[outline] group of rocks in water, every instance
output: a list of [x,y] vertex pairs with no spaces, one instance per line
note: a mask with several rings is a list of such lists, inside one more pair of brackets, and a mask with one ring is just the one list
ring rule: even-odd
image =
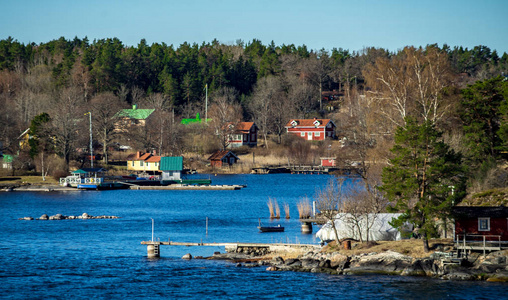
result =
[[[248,254],[253,251],[243,249],[240,253],[216,253],[207,259],[220,259],[234,261],[237,267],[256,267],[265,266],[267,271],[289,271],[323,273],[335,275],[350,275],[373,274],[412,276],[425,276],[451,280],[481,280],[501,282],[508,282],[508,250],[493,252],[485,256],[481,255],[474,255],[457,260],[453,263],[445,259],[438,252],[426,258],[416,258],[391,251],[379,253],[375,252],[348,256],[338,252],[328,253],[322,253],[318,251],[311,251],[296,258],[284,259],[280,256],[275,256],[269,259],[263,259],[254,249],[254,255]],[[192,255],[186,254],[183,259],[192,259]],[[197,259],[202,257],[194,257]]]
[[81,214],[83,215],[75,216],[68,216],[60,214],[53,215],[49,216],[46,214],[44,214],[38,218],[28,217],[24,217],[17,219],[20,220],[63,220],[84,219],[117,219],[120,217],[116,216],[108,216],[104,215],[98,216],[93,216],[86,213]]

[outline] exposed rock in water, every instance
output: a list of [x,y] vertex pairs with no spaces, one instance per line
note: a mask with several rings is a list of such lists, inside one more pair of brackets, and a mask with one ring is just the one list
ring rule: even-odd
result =
[[192,255],[189,253],[186,254],[181,258],[187,260],[191,260],[192,259]]
[[[65,220],[84,219],[117,219],[120,217],[116,216],[108,216],[104,215],[100,216],[93,216],[86,214],[88,213],[83,213],[82,215],[78,216],[67,216],[60,214],[49,216],[46,214],[44,214],[37,219],[38,220]],[[30,217],[24,217],[22,218],[17,219],[19,220],[34,220],[34,218]]]

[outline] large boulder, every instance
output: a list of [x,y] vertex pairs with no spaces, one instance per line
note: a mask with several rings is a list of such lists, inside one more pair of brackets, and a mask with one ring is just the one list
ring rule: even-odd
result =
[[371,254],[354,257],[352,258],[349,270],[347,270],[347,273],[375,273],[396,274],[400,274],[403,270],[412,265],[412,258],[396,252],[390,251],[380,253],[371,253]]
[[39,217],[39,220],[48,220],[49,218],[47,214],[43,214],[43,215]]
[[66,218],[61,214],[55,214],[57,215],[50,216],[49,219],[50,220],[61,220]]
[[182,255],[182,259],[189,260],[193,259],[192,258],[192,255],[189,253],[185,254],[183,257]]

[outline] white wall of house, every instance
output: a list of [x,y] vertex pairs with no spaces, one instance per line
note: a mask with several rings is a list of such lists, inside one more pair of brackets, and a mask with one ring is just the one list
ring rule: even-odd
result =
[[181,172],[179,171],[163,171],[162,174],[162,180],[180,180],[181,178]]

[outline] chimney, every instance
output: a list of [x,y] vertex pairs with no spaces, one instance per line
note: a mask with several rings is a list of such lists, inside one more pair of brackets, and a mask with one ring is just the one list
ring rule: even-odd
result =
[[141,154],[140,156],[140,151],[137,151],[136,154],[136,158],[140,158]]
[[156,150],[153,150],[152,153],[153,156],[156,156]]

